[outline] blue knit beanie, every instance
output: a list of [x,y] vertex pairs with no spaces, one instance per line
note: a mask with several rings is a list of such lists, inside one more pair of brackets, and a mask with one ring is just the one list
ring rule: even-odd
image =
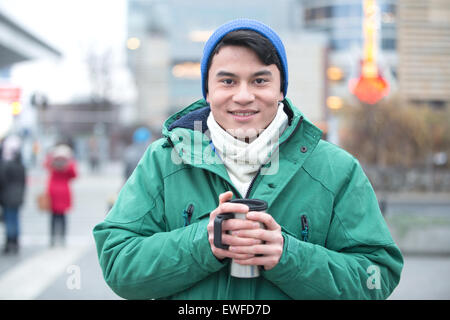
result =
[[208,61],[216,46],[225,35],[233,31],[240,30],[252,30],[257,32],[264,36],[272,43],[278,54],[281,64],[282,70],[281,70],[283,82],[282,87],[284,96],[286,97],[288,82],[288,68],[286,55],[284,46],[279,36],[275,32],[275,31],[268,26],[258,21],[249,19],[237,19],[226,23],[219,27],[211,36],[208,40],[205,45],[201,62],[202,93],[206,100],[206,88]]

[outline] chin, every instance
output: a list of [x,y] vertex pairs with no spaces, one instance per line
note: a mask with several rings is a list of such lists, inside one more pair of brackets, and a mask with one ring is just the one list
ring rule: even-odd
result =
[[230,129],[226,130],[227,132],[236,138],[240,139],[251,138],[249,139],[254,138],[258,136],[261,132],[264,129],[260,129],[255,126],[248,126],[236,125],[238,126],[234,126]]

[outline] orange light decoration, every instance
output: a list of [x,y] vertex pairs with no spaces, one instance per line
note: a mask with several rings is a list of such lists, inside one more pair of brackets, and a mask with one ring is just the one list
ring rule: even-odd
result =
[[378,43],[377,39],[379,22],[378,8],[375,0],[364,0],[363,4],[364,12],[363,29],[364,39],[363,58],[360,67],[360,74],[359,78],[349,80],[349,90],[361,101],[365,103],[372,104],[376,103],[388,94],[389,90],[389,84],[381,75],[377,65]]

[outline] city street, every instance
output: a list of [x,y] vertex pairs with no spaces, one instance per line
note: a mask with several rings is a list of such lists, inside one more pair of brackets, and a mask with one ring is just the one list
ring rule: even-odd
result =
[[[68,237],[66,247],[49,248],[49,216],[38,210],[35,201],[37,194],[43,189],[46,177],[44,172],[36,169],[29,172],[28,182],[27,201],[21,212],[21,249],[18,256],[0,256],[0,299],[69,300],[85,299],[90,300],[103,299],[107,300],[121,299],[108,288],[104,281],[98,264],[92,230],[95,224],[102,220],[107,212],[108,201],[119,190],[122,183],[121,173],[122,168],[120,164],[111,164],[102,168],[100,173],[91,174],[86,166],[81,165],[78,179],[73,182],[74,198],[74,206],[68,218]],[[413,255],[405,257],[405,265],[400,284],[389,299],[450,299],[450,257],[435,255]],[[4,226],[1,222],[0,227],[1,245],[4,240]]]
[[[121,299],[107,287],[103,279],[97,258],[94,240],[92,234],[93,227],[107,215],[108,201],[120,189],[122,181],[122,168],[120,164],[113,164],[103,168],[100,173],[91,174],[87,167],[81,164],[79,168],[79,177],[73,181],[73,208],[67,218],[67,242],[66,247],[60,247],[50,248],[49,243],[50,217],[45,213],[38,210],[35,199],[38,193],[43,190],[46,179],[45,172],[38,170],[29,171],[28,180],[27,200],[21,212],[21,248],[19,256],[0,256],[0,299]],[[0,234],[2,244],[4,240],[4,224],[0,224]]]

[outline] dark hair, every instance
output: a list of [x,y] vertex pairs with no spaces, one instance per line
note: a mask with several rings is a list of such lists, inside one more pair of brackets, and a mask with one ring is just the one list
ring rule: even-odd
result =
[[208,91],[208,74],[213,58],[220,50],[223,46],[243,46],[248,48],[255,52],[261,62],[267,65],[275,64],[280,72],[281,80],[281,84],[280,91],[283,91],[284,81],[283,71],[278,53],[270,40],[256,31],[243,29],[234,31],[227,34],[218,42],[208,60],[205,84],[206,91]]

